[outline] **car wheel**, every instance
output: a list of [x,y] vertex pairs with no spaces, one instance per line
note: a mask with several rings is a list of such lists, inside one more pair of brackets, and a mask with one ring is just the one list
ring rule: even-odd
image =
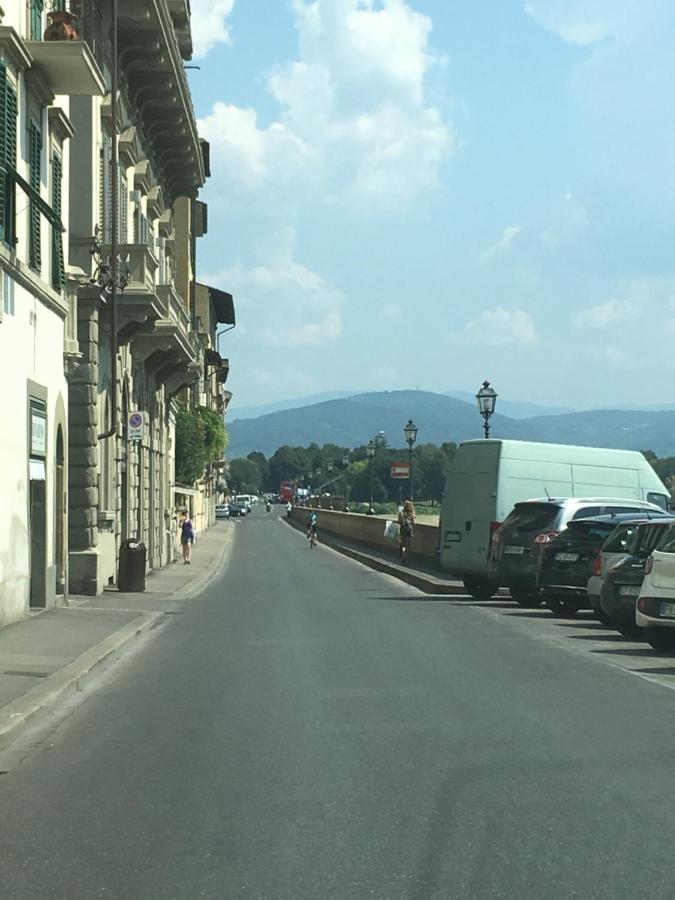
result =
[[463,582],[466,592],[476,600],[486,601],[492,598],[498,589],[498,585],[485,579],[464,578]]
[[601,623],[609,626],[616,627],[612,622],[609,616],[599,606],[591,605],[591,608],[597,620]]
[[565,618],[574,618],[579,610],[578,602],[564,599],[554,594],[545,596],[545,603],[551,612],[558,617]]
[[540,606],[542,601],[539,595],[533,590],[522,587],[517,587],[513,586],[509,588],[512,599],[520,606],[523,608],[536,608]]
[[675,629],[654,627],[648,627],[644,629],[644,635],[648,643],[656,650],[660,652],[675,652]]

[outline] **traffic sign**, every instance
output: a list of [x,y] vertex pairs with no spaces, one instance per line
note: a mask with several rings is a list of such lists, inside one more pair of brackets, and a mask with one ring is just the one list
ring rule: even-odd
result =
[[394,479],[410,479],[410,466],[408,462],[396,462],[391,464],[390,470],[391,478]]
[[127,437],[128,441],[142,441],[144,437],[147,420],[147,413],[139,411],[133,411],[129,413],[127,423]]

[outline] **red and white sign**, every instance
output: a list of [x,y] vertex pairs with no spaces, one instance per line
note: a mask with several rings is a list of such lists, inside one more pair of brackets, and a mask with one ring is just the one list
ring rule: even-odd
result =
[[396,462],[391,464],[390,470],[391,478],[394,479],[409,479],[410,475],[410,465],[406,462]]

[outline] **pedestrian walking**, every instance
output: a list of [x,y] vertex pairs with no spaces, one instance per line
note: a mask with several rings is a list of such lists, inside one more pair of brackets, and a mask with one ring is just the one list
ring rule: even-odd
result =
[[195,538],[195,533],[194,528],[187,511],[185,511],[181,523],[181,545],[184,565],[190,565],[192,548]]
[[412,500],[406,500],[403,505],[398,514],[399,534],[399,550],[401,562],[405,565],[408,552],[414,532],[415,518],[415,512]]

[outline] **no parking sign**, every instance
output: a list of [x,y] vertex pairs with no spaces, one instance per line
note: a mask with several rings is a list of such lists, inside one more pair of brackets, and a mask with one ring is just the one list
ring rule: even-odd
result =
[[129,413],[127,423],[127,437],[128,441],[142,441],[144,437],[145,428],[147,420],[147,413],[140,411],[133,411]]

